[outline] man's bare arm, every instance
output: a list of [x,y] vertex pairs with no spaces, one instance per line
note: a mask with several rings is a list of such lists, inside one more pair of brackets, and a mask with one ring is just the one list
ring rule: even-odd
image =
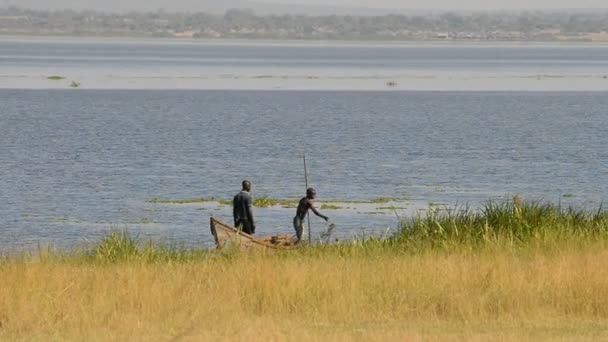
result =
[[310,208],[313,212],[313,213],[319,217],[323,218],[326,221],[330,220],[329,219],[328,217],[322,214],[314,207],[313,203],[310,203]]

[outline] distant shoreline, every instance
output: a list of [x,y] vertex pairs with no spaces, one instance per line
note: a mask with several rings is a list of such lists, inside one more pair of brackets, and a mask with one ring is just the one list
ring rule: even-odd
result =
[[556,40],[484,40],[448,39],[410,40],[370,40],[326,39],[287,39],[265,38],[192,38],[139,36],[135,35],[123,36],[101,35],[64,35],[54,34],[50,35],[34,34],[0,34],[0,40],[21,40],[34,41],[38,40],[69,41],[85,41],[89,40],[99,42],[152,42],[198,44],[255,45],[318,45],[322,46],[331,45],[347,46],[351,45],[380,46],[410,46],[414,45],[463,46],[469,45],[482,46],[558,46],[562,45],[583,46],[603,46],[608,45],[608,41]]
[[425,15],[388,13],[381,15],[369,13],[358,16],[323,13],[316,15],[283,15],[257,14],[251,9],[237,8],[227,9],[223,15],[201,12],[169,12],[165,11],[117,13],[67,10],[59,11],[28,10],[14,7],[4,9],[0,8],[0,35],[133,37],[151,39],[155,38],[174,39],[242,39],[324,41],[419,42],[523,42],[608,43],[608,11],[592,10],[582,12],[572,11],[474,12],[468,13],[446,12]]

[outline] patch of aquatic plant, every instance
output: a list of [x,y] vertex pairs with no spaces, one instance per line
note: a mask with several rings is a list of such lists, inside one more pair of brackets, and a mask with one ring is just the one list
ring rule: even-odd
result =
[[325,200],[320,201],[324,203],[341,204],[384,204],[392,202],[401,202],[408,201],[410,198],[403,196],[405,197],[381,197],[369,200],[341,200],[337,199]]
[[344,209],[340,206],[339,206],[332,204],[322,204],[320,208],[322,210],[335,210]]
[[81,83],[74,81],[72,81],[69,86],[72,88],[77,88],[81,86]]
[[161,204],[185,204],[208,203],[217,203],[221,205],[232,205],[232,201],[213,198],[196,198],[192,199],[172,200],[168,200],[154,199],[146,201],[150,203]]
[[261,198],[258,198],[254,199],[253,204],[255,207],[264,208],[279,206],[286,208],[290,207],[294,207],[297,205],[298,201],[295,200],[283,199]]
[[404,207],[391,206],[388,206],[384,207],[379,207],[376,209],[381,210],[405,210],[408,208]]
[[57,81],[66,79],[64,78],[66,77],[55,75],[47,77],[48,80],[52,80]]
[[371,204],[372,202],[368,200],[341,200],[334,199],[330,200],[325,200],[321,202],[328,203],[347,204]]
[[[232,200],[227,200],[212,198],[196,198],[194,199],[172,200],[164,200],[156,199],[148,200],[149,203],[162,204],[185,204],[208,203],[217,203],[221,205],[232,206]],[[284,208],[295,208],[297,204],[297,200],[284,199],[262,198],[255,198],[253,202],[253,206],[260,208],[267,208],[276,206],[280,206]]]
[[[326,200],[320,201],[322,209],[332,210],[343,209],[343,207],[339,204],[384,204],[392,202],[402,202],[407,200],[407,198],[382,197],[371,200]],[[266,208],[279,206],[285,208],[296,208],[298,203],[298,199],[280,199],[263,197],[261,198],[254,198],[253,203],[254,206],[260,208]],[[192,199],[171,200],[157,199],[146,200],[150,203],[161,204],[185,204],[208,203],[216,203],[227,206],[232,205],[232,201],[214,198],[194,198]]]
[[298,201],[294,201],[290,202],[286,202],[281,205],[283,209],[293,209],[297,208],[298,204]]
[[375,204],[379,204],[386,203],[403,201],[406,199],[402,198],[398,198],[384,197],[379,197],[381,198],[372,199],[369,203]]
[[563,197],[566,198],[574,198],[575,196],[574,194],[568,193],[566,194],[564,194]]
[[479,210],[471,210],[467,208],[446,208],[442,210],[430,207],[425,216],[420,215],[402,222],[400,231],[390,240],[394,242],[415,245],[427,244],[439,246],[454,245],[477,245],[499,240],[506,241],[513,245],[520,245],[529,243],[533,241],[544,244],[556,243],[560,240],[567,239],[583,240],[588,239],[594,240],[599,239],[608,240],[608,212],[601,209],[594,211],[583,209],[565,208],[549,203],[526,203],[518,204],[511,202],[500,203],[490,202]]

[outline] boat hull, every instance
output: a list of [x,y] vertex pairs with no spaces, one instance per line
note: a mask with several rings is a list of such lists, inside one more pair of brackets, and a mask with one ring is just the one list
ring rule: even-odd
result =
[[211,233],[213,234],[218,249],[231,249],[235,248],[244,251],[260,251],[269,252],[289,250],[295,248],[296,248],[296,241],[294,238],[287,236],[278,236],[266,238],[256,238],[222,222],[212,217],[210,223]]

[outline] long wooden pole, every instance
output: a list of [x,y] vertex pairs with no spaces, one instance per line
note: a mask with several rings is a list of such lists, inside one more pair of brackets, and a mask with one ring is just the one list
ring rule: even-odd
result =
[[[303,154],[304,168],[305,178],[306,188],[306,192],[307,192],[309,185],[308,180],[307,167],[306,158],[305,154]],[[311,233],[310,216],[309,212],[307,210],[308,233],[308,239],[309,245],[310,245],[312,241],[311,237]]]

